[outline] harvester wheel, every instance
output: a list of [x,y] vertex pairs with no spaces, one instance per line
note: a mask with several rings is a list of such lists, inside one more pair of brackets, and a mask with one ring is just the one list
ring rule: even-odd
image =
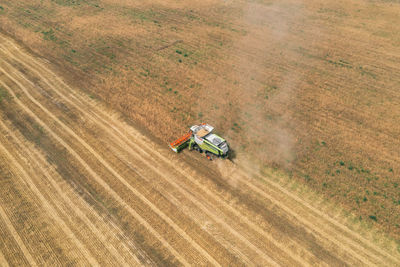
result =
[[202,153],[203,152],[201,148],[196,144],[193,146],[193,149],[199,152],[200,153]]
[[207,152],[205,153],[207,158],[208,159],[211,161],[212,161],[212,155],[210,153]]

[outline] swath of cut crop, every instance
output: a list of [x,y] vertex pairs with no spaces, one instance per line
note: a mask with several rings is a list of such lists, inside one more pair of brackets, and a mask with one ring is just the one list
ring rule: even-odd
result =
[[[36,151],[25,150],[24,152],[31,157],[35,157],[36,165],[43,173],[47,180],[52,186],[55,189],[54,192],[61,196],[65,203],[68,210],[72,211],[77,214],[82,221],[84,221],[85,225],[89,228],[108,250],[108,252],[114,256],[114,260],[123,265],[128,264],[124,259],[124,258],[115,248],[109,241],[114,237],[108,237],[104,233],[109,229],[105,224],[101,229],[101,233],[99,229],[99,225],[100,221],[95,225],[89,220],[86,214],[91,214],[89,211],[81,206],[71,205],[74,203],[64,192],[65,188],[61,189],[59,185],[54,181],[54,173],[50,175],[47,170],[50,166],[43,166],[42,164],[46,165],[44,159],[39,159],[39,156]],[[4,123],[0,121],[0,127],[6,130],[9,136],[11,136],[16,142],[22,143],[22,141],[16,137],[14,133],[8,129]],[[136,260],[136,264],[141,264],[136,257],[132,257]],[[82,210],[86,211],[85,215]],[[22,147],[25,145],[21,145]]]
[[[376,260],[384,262],[389,258],[395,263],[400,263],[400,259],[397,257],[388,253],[372,243],[368,240],[357,234],[357,232],[353,231],[344,225],[324,214],[318,209],[287,190],[278,184],[262,177],[260,177],[262,180],[272,186],[277,190],[281,191],[285,195],[289,196],[298,203],[311,211],[316,214],[315,219],[322,218],[332,224],[333,226],[338,228],[345,233],[351,237],[344,240],[358,250],[363,251],[365,256],[372,256]],[[256,181],[256,185],[251,185],[252,189],[262,195],[266,197],[271,197],[261,190],[261,188],[267,188],[266,186]],[[241,172],[241,177],[247,177],[247,180],[250,180],[245,172]],[[371,247],[375,253],[370,255],[369,251],[370,251]],[[247,172],[252,173],[250,169],[246,169]],[[353,242],[358,239],[363,242]],[[339,235],[343,237],[343,234]]]
[[26,106],[20,102],[16,96],[12,91],[4,82],[0,81],[3,87],[7,88],[10,93],[15,99],[16,102],[31,116],[54,138],[66,148],[85,168],[95,179],[98,183],[104,187],[114,198],[124,206],[126,206],[126,209],[141,223],[145,226],[147,230],[157,237],[163,245],[167,247],[175,257],[185,265],[189,265],[176,250],[171,247],[163,237],[159,235],[157,231],[151,226],[138,214],[120,198],[118,194],[109,187],[90,167],[74,150],[59,137],[30,110]]
[[191,244],[200,252],[212,263],[215,265],[219,265],[219,263],[200,246],[178,226],[165,214],[160,210],[151,202],[147,199],[128,183],[126,181],[120,174],[116,172],[114,168],[110,165],[82,139],[44,107],[32,97],[22,84],[21,84],[15,79],[1,68],[0,69],[1,71],[21,88],[31,101],[38,106],[55,121],[60,125],[70,134],[76,139],[88,150],[93,154],[95,158],[99,161],[116,177],[128,188],[144,202],[154,211],[170,225],[176,231]]
[[[24,180],[19,178],[18,172],[8,159],[7,155],[1,153],[0,167],[2,175],[2,185],[0,190],[3,210],[6,212],[16,231],[34,259],[37,265],[41,265],[45,262],[54,265],[60,264],[62,262],[80,262],[85,265],[87,262],[82,256],[81,252],[71,240],[65,238],[65,234],[62,229],[53,221],[48,212],[43,209],[41,202],[29,187]],[[10,265],[29,265],[22,252],[5,225],[1,222],[2,228],[2,238],[1,247]],[[6,135],[1,128],[1,143],[7,147],[22,164],[25,157],[19,155],[15,155],[15,150],[5,137]],[[29,171],[33,170],[28,167]],[[35,174],[30,173],[31,176]]]
[[4,256],[1,250],[0,251],[0,264],[3,265],[5,266],[3,267],[9,267],[9,265]]
[[[18,233],[13,226],[7,215],[1,206],[0,207],[0,216],[6,225],[8,229],[12,234],[19,247],[22,251],[29,264],[33,266],[37,266],[37,265],[35,261],[23,242],[20,237]],[[0,148],[2,148],[2,146],[0,143]]]
[[71,230],[59,216],[57,212],[46,199],[45,199],[36,186],[31,180],[29,176],[24,169],[16,160],[4,146],[0,143],[0,148],[7,156],[20,172],[24,179],[30,186],[32,190],[38,197],[46,209],[52,216],[57,223],[63,230],[68,237],[72,239],[77,246],[84,254],[91,265],[98,266],[100,265],[98,263],[80,241]]

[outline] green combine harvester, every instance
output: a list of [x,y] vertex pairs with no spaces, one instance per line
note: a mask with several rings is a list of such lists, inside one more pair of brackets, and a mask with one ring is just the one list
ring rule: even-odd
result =
[[184,148],[189,147],[189,150],[195,150],[201,152],[199,153],[205,152],[206,157],[210,160],[212,160],[212,157],[215,156],[224,158],[228,157],[229,147],[226,140],[217,135],[212,132],[214,127],[204,123],[199,125],[195,125],[190,128],[189,132],[169,145],[172,150],[177,153],[184,149]]

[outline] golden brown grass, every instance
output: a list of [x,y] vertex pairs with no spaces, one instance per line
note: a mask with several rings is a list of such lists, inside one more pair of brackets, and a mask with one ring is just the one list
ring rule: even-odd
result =
[[95,95],[146,127],[156,136],[167,143],[186,131],[189,125],[203,121],[215,125],[218,131],[228,139],[237,153],[253,155],[260,163],[283,169],[291,176],[338,202],[365,220],[375,223],[396,238],[400,238],[400,158],[399,93],[400,31],[399,6],[396,2],[336,1],[188,1],[182,2],[162,0],[149,2],[135,1],[74,1],[80,5],[67,1],[14,1],[3,4],[0,13],[0,27],[40,55],[58,64],[60,73],[91,94]]

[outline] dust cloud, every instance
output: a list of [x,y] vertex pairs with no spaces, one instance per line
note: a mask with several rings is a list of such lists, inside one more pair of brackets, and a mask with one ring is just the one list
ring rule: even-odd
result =
[[[269,4],[250,2],[245,3],[243,7],[243,15],[238,23],[245,26],[246,34],[240,39],[235,42],[233,53],[237,55],[234,69],[240,85],[235,93],[238,99],[240,109],[235,119],[244,123],[240,133],[248,145],[243,148],[236,148],[236,155],[234,162],[258,173],[260,169],[260,164],[265,164],[282,167],[289,170],[295,157],[294,147],[296,139],[291,130],[296,127],[288,109],[298,93],[298,86],[304,74],[285,69],[285,61],[290,57],[286,53],[286,48],[296,46],[292,43],[288,45],[286,38],[290,32],[291,25],[302,18],[302,3],[298,2],[289,8],[278,1]],[[225,164],[219,163],[218,168],[223,176],[230,175],[232,171],[228,171],[232,166]],[[230,129],[227,134],[228,138],[235,134]]]

